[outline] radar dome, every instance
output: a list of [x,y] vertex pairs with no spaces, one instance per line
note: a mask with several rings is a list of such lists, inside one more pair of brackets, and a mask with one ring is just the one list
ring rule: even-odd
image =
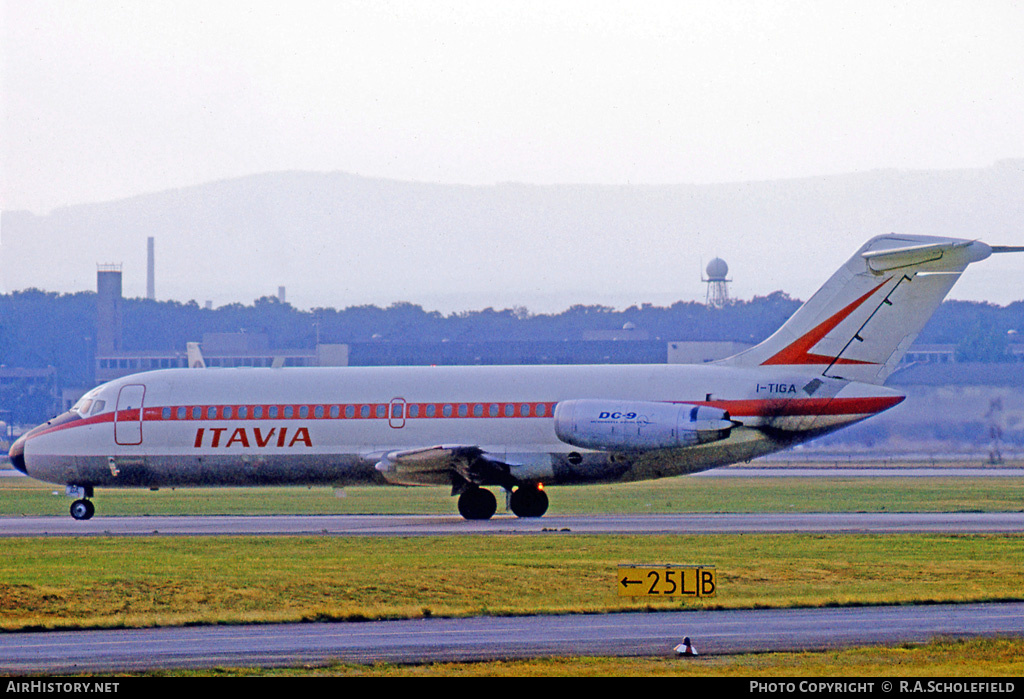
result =
[[726,262],[719,258],[714,258],[707,264],[706,271],[710,281],[725,281],[728,273],[728,266]]

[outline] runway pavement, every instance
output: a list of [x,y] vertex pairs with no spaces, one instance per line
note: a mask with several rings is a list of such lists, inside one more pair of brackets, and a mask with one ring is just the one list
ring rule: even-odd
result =
[[794,513],[617,515],[545,516],[541,518],[519,518],[509,515],[499,515],[488,521],[467,521],[458,516],[426,515],[301,515],[245,516],[97,516],[87,521],[77,521],[67,516],[33,517],[0,517],[0,536],[137,536],[152,535],[189,536],[212,535],[337,535],[384,536],[522,534],[695,534],[772,532],[859,533],[934,532],[943,533],[1024,533],[1024,512],[999,513]]
[[102,672],[177,667],[285,666],[338,660],[353,662],[419,662],[508,659],[541,656],[673,656],[673,647],[688,635],[702,655],[763,651],[801,650],[926,641],[937,636],[1024,635],[1024,603],[810,609],[687,611],[650,613],[451,619],[426,619],[356,623],[320,623],[0,634],[0,673],[30,673]]

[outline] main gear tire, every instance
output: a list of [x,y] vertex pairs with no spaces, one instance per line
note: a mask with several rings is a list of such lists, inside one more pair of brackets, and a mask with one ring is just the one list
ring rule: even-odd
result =
[[458,500],[458,508],[461,515],[468,520],[488,520],[495,514],[497,507],[497,501],[494,494],[484,488],[474,487],[461,494]]
[[526,486],[520,486],[511,494],[509,506],[513,513],[519,517],[540,517],[544,515],[548,507],[549,502],[546,494],[540,487]]

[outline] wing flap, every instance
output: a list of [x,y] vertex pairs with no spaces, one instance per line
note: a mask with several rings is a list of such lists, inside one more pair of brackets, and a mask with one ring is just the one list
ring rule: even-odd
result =
[[374,466],[388,482],[397,485],[452,485],[456,491],[474,485],[499,485],[510,490],[517,483],[510,473],[510,465],[489,455],[477,445],[437,445],[428,447],[394,451],[384,454]]
[[461,473],[466,468],[460,466],[481,457],[483,453],[479,447],[467,445],[437,445],[433,446],[389,452],[381,457],[374,467],[388,482],[398,485],[451,485],[453,473]]

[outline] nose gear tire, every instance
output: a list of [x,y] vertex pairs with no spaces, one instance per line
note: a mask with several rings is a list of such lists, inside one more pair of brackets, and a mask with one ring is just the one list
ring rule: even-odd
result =
[[90,519],[95,514],[95,508],[92,502],[84,499],[80,499],[73,502],[70,508],[70,514],[74,519],[82,521]]

